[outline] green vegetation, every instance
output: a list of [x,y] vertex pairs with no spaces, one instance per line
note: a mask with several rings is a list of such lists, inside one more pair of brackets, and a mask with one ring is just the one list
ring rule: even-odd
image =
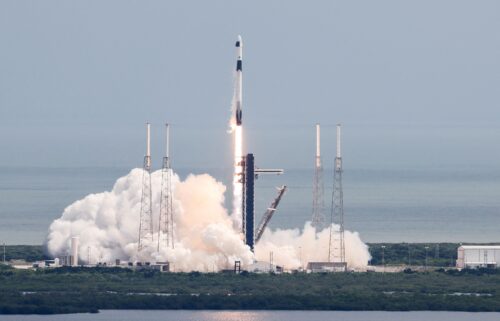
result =
[[280,275],[243,273],[239,275],[218,273],[163,273],[152,271],[135,272],[131,270],[118,268],[62,268],[33,271],[16,270],[3,266],[0,270],[0,313],[47,313],[95,312],[101,309],[262,309],[375,310],[445,310],[468,311],[500,311],[500,271],[488,270],[460,271],[443,269],[427,273],[384,273],[284,274]]
[[[240,274],[162,273],[155,271],[135,271],[119,268],[66,268],[31,270],[16,270],[0,263],[0,314],[19,313],[36,313],[41,314],[87,312],[96,312],[100,309],[272,309],[335,310],[443,310],[466,311],[500,311],[500,271],[490,270],[466,270],[462,271],[438,269],[432,272],[414,273],[410,267],[424,266],[426,259],[429,266],[442,267],[455,265],[457,243],[424,244],[415,243],[369,243],[373,265],[382,265],[382,255],[385,264],[392,265],[412,265],[402,273],[358,273],[306,274],[302,273],[278,275],[245,273]],[[32,261],[48,259],[41,246],[6,246],[6,260],[21,259]]]
[[[43,245],[5,245],[5,258],[7,261],[14,260],[24,260],[30,262],[49,259],[49,257],[45,253]],[[0,246],[0,260],[3,260],[3,246]]]
[[[371,265],[383,265],[382,258],[384,257],[385,264],[390,265],[426,266],[426,256],[427,258],[427,265],[437,267],[455,267],[457,256],[457,250],[461,243],[368,243],[370,253],[372,257]],[[499,243],[466,243],[469,245],[493,245]]]
[[426,256],[427,258],[427,266],[449,267],[454,266],[457,258],[457,248],[461,245],[457,243],[395,243],[368,243],[369,249],[372,256],[371,265],[383,265],[382,258],[384,257],[385,264],[392,265],[426,266]]

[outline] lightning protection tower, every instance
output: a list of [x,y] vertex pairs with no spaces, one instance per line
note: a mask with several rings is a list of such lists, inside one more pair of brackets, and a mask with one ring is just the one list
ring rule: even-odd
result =
[[158,252],[163,247],[174,249],[173,218],[173,203],[172,180],[172,172],[169,151],[169,124],[166,124],[166,153],[163,158],[161,187],[160,204],[159,226],[158,235]]
[[342,168],[341,145],[341,125],[337,124],[336,128],[337,136],[336,156],[335,160],[334,177],[331,210],[331,219],[329,243],[328,261],[338,263],[346,267],[345,252],[344,225],[343,191],[342,184],[342,175],[343,171]]
[[152,208],[152,198],[151,175],[151,163],[150,140],[150,125],[148,122],[146,125],[147,136],[146,143],[146,154],[144,158],[143,170],[142,187],[141,204],[140,215],[139,230],[138,251],[141,252],[144,247],[146,243],[153,241],[153,231]]
[[323,229],[325,224],[324,207],[324,191],[323,174],[323,170],[321,161],[320,146],[320,125],[316,123],[316,145],[315,168],[313,184],[313,195],[312,218],[312,226],[317,230]]

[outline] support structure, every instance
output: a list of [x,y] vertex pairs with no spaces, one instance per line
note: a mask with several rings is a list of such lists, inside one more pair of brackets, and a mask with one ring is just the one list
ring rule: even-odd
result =
[[245,162],[245,191],[244,195],[245,209],[245,220],[244,218],[245,226],[245,242],[250,248],[253,252],[254,246],[254,220],[255,222],[254,213],[254,185],[255,175],[254,154],[247,154]]
[[341,125],[337,124],[336,131],[337,129],[337,141],[334,174],[334,178],[331,209],[331,219],[329,243],[328,262],[340,263],[346,267],[345,250],[344,225],[343,191],[342,184],[342,174],[343,172],[342,167],[341,144]]
[[257,243],[260,239],[261,238],[264,231],[276,210],[279,203],[287,188],[285,185],[284,185],[279,188],[278,189],[278,194],[264,214],[260,222],[255,234],[255,243]]
[[313,185],[313,196],[312,215],[311,224],[317,231],[322,229],[325,227],[324,202],[324,190],[323,173],[323,169],[321,160],[320,145],[320,125],[316,123],[316,148],[315,165]]
[[161,187],[160,204],[159,226],[158,233],[158,242],[157,249],[159,252],[162,247],[173,249],[174,247],[174,238],[173,215],[173,202],[172,179],[172,175],[171,162],[169,152],[169,125],[167,122],[166,127],[166,152],[163,158]]
[[255,226],[254,203],[254,191],[255,179],[257,179],[259,174],[283,174],[283,169],[256,169],[255,164],[254,155],[250,153],[245,156],[241,163],[242,167],[242,180],[243,186],[242,209],[242,230],[245,242],[253,252],[255,241]]
[[147,134],[146,145],[146,154],[144,158],[143,169],[141,204],[140,213],[138,247],[138,252],[141,252],[147,243],[153,243],[153,229],[152,206],[152,197],[151,174],[151,162],[150,139],[150,125],[148,122],[146,125]]
[[236,274],[240,274],[241,272],[241,261],[237,260],[234,263],[234,273]]

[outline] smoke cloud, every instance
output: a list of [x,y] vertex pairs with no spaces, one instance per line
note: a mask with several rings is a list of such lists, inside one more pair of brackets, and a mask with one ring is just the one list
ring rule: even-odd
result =
[[[281,265],[294,268],[303,267],[305,268],[308,262],[324,262],[328,261],[329,244],[330,236],[330,226],[316,233],[310,222],[306,222],[303,230],[301,232],[299,229],[287,230],[278,229],[274,231],[266,230],[256,246],[256,257],[258,261],[268,261],[269,253],[273,252],[274,261]],[[358,232],[345,231],[345,258],[349,269],[356,270],[364,270],[371,257],[368,251],[368,247],[360,238]],[[333,225],[334,230],[338,230],[338,226]]]
[[[224,194],[227,188],[208,174],[198,175],[190,175],[182,182],[176,174],[172,176],[174,216],[174,249],[161,248],[158,252],[156,231],[152,241],[146,243],[143,251],[138,255],[137,250],[143,169],[133,169],[129,174],[117,180],[111,191],[88,195],[68,206],[60,217],[50,225],[47,238],[47,247],[50,254],[56,258],[70,253],[71,236],[79,236],[79,258],[81,262],[112,262],[116,259],[128,261],[170,261],[175,271],[197,271],[210,272],[233,267],[235,260],[239,260],[244,267],[253,264],[254,260],[268,261],[270,251],[274,252],[274,263],[290,269],[302,267],[309,261],[326,261],[328,252],[329,229],[316,233],[308,222],[303,229],[265,231],[253,254],[243,241],[238,229],[234,228],[232,219],[224,207]],[[350,268],[363,270],[370,258],[367,247],[361,240],[358,234],[346,231],[346,259]],[[154,227],[157,232],[160,200],[161,171],[152,172]]]

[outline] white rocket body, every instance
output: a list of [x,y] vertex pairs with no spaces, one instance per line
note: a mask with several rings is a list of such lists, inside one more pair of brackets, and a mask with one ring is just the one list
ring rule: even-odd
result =
[[243,47],[242,40],[241,36],[238,36],[238,39],[236,43],[237,55],[236,73],[235,96],[236,112],[235,116],[236,120],[236,125],[239,126],[242,124],[242,51]]

